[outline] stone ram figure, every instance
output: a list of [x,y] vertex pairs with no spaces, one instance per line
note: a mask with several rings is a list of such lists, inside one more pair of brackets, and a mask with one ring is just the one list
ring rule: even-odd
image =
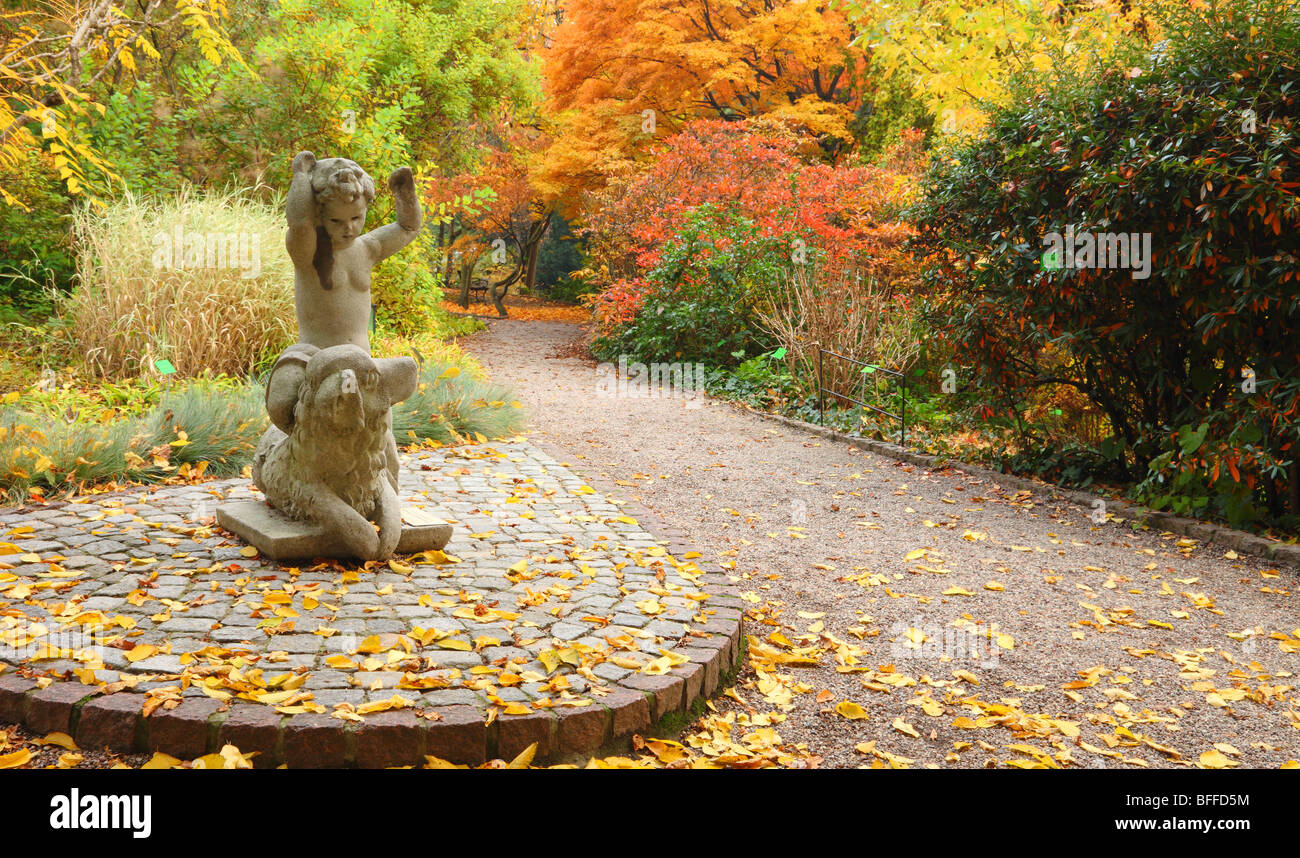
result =
[[[340,538],[356,558],[385,559],[392,555],[401,534],[401,510],[389,473],[388,447],[391,442],[391,406],[414,393],[417,382],[417,364],[410,358],[372,359],[363,348],[349,344],[320,349],[299,344],[300,355],[307,358],[288,433],[276,425],[267,429],[253,458],[253,479],[271,505],[294,518],[314,522]],[[372,521],[380,526],[377,534],[371,525]]]

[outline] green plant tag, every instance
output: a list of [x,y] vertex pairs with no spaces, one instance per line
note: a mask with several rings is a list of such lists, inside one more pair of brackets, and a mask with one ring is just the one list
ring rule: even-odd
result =
[[172,374],[176,372],[176,369],[170,361],[166,359],[160,359],[153,362],[157,370],[164,374]]
[[787,351],[784,347],[780,347],[773,352],[771,356],[776,359],[783,359],[786,355]]

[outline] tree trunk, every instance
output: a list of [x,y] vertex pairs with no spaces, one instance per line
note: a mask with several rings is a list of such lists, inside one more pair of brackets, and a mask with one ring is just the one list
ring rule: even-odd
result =
[[[447,250],[446,224],[440,220],[438,225],[437,244],[437,252],[442,263],[445,263]],[[441,264],[437,267],[444,269],[436,273],[442,276],[440,287],[445,292],[448,285],[445,275],[445,269],[445,265]]]
[[472,277],[472,269],[461,271],[459,276],[460,282],[460,289],[459,304],[463,308],[468,310],[470,301],[470,288]]
[[468,309],[469,305],[469,293],[472,280],[475,260],[461,266],[457,273],[460,291],[460,303],[462,307]]
[[535,282],[537,262],[541,240],[531,243],[528,252],[525,273],[525,285],[530,295],[533,291]]
[[494,305],[500,318],[507,318],[508,315],[503,303],[504,298],[508,292],[510,282],[504,282],[499,284],[495,284],[490,287],[490,293]]
[[[444,256],[443,263],[443,288],[445,292],[452,290],[453,276],[458,282],[461,278],[456,268],[456,255],[451,249],[459,235],[464,233],[462,228],[458,233],[455,221],[446,224],[445,244],[442,244]],[[467,309],[469,305],[468,282],[460,283],[460,291],[459,302],[462,307]],[[440,245],[442,242],[443,228],[440,223]]]
[[545,216],[530,227],[529,243],[527,253],[525,280],[525,286],[531,294],[535,284],[537,261],[541,242],[545,235],[551,221],[552,215],[549,211]]
[[510,286],[519,281],[523,275],[524,270],[522,257],[520,262],[512,273],[502,281],[489,285],[488,291],[500,318],[507,318],[508,314],[504,305],[503,301],[508,293]]

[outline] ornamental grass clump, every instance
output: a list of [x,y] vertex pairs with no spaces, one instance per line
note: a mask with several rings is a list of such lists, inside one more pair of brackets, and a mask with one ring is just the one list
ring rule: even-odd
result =
[[187,187],[172,197],[137,197],[128,192],[101,211],[86,206],[72,218],[77,247],[78,285],[65,301],[64,311],[89,372],[105,378],[127,378],[160,372],[158,361],[167,360],[180,376],[195,376],[205,372],[246,375],[294,340],[293,270],[283,245],[283,213],[278,205],[257,200],[250,191],[199,191]]
[[9,502],[20,502],[30,494],[72,491],[111,483],[152,482],[238,474],[250,460],[266,424],[261,388],[228,380],[198,379],[162,393],[158,403],[142,415],[100,422],[83,421],[51,413],[11,406],[0,410],[0,490]]
[[415,394],[393,407],[393,431],[398,444],[403,445],[432,441],[440,443],[452,443],[465,438],[478,440],[503,437],[518,433],[524,428],[526,417],[522,405],[513,399],[513,393],[508,387],[463,373],[458,366],[429,362],[421,369],[421,379]]
[[[207,476],[238,476],[249,463],[269,422],[265,412],[263,387],[231,378],[202,377],[166,386],[153,405],[140,413],[120,416],[110,409],[102,412],[102,420],[86,420],[78,413],[62,413],[37,401],[16,402],[0,408],[0,494],[7,503],[22,503],[29,495],[46,496],[135,483],[188,482]],[[454,363],[426,362],[416,394],[393,408],[393,428],[398,444],[481,442],[518,433],[524,427],[525,413],[509,388],[474,376]]]

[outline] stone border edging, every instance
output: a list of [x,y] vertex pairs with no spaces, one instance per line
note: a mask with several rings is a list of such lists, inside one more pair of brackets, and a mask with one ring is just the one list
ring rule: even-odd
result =
[[[723,572],[701,568],[700,589],[711,596],[700,608],[717,610],[706,623],[692,629],[710,634],[673,649],[690,660],[662,675],[635,673],[609,684],[608,695],[591,695],[595,705],[579,708],[560,708],[517,716],[501,715],[489,726],[475,706],[455,705],[423,709],[421,718],[410,708],[369,715],[362,724],[320,714],[284,715],[261,703],[235,700],[222,712],[223,702],[209,697],[188,697],[174,709],[157,709],[146,718],[142,714],[147,695],[129,690],[103,695],[98,687],[71,680],[55,681],[44,687],[10,669],[0,675],[0,724],[19,724],[39,736],[65,732],[83,749],[104,749],[116,753],[163,753],[188,761],[233,744],[243,753],[258,752],[254,760],[258,769],[286,765],[292,768],[377,768],[424,765],[426,754],[471,767],[493,759],[510,760],[536,742],[536,763],[552,763],[579,759],[607,747],[629,747],[631,738],[676,713],[689,714],[694,704],[714,694],[742,654],[743,611],[738,589]],[[618,504],[676,558],[693,549],[683,531],[667,525],[642,504],[628,500]]]
[[1080,490],[1069,489],[1042,481],[999,472],[976,465],[932,454],[911,451],[892,443],[849,435],[797,419],[758,410],[739,402],[728,401],[732,406],[756,416],[878,454],[885,457],[932,469],[950,468],[1015,489],[1049,493],[1091,510],[1094,500],[1101,500],[1113,511],[1121,511],[1126,518],[1144,521],[1165,531],[1198,539],[1206,544],[1215,543],[1246,553],[1300,567],[1300,545],[1284,543],[1209,522],[1186,518],[1155,510],[1118,498],[1104,497]]

